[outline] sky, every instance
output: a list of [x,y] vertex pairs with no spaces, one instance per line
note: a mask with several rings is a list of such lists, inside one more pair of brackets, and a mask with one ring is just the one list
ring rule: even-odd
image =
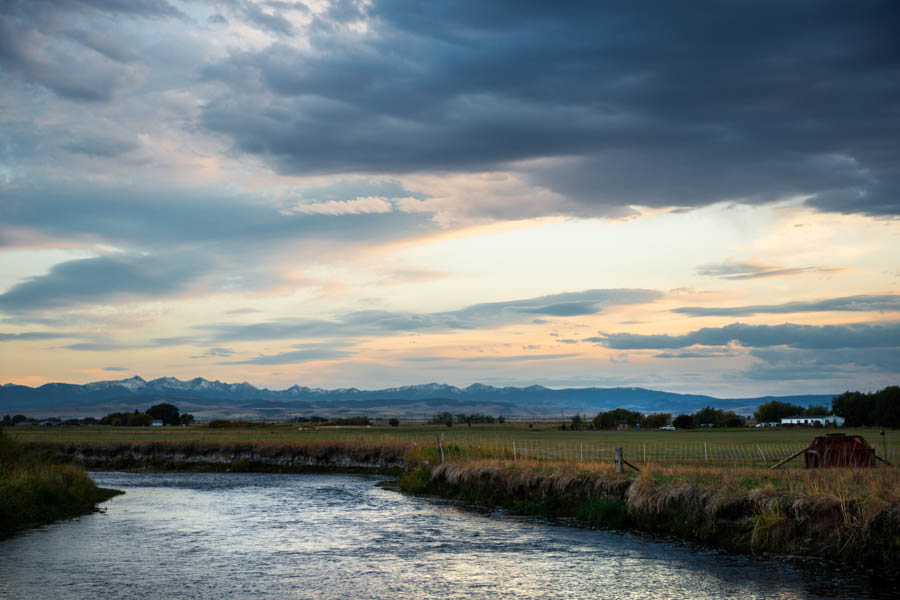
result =
[[0,4],[0,383],[86,382],[131,377],[202,377],[280,389],[291,386],[373,389],[430,382],[561,387],[640,387],[732,397],[872,390],[900,382],[900,19],[900,5],[889,1],[600,2],[273,0],[9,0]]

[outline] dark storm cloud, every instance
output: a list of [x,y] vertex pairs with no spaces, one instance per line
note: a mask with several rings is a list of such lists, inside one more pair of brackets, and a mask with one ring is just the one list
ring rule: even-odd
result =
[[[900,370],[900,348],[896,347],[890,349],[876,348],[830,349],[820,350],[801,350],[786,348],[773,348],[750,351],[751,356],[759,360],[741,374],[750,379],[761,380],[806,380],[839,379],[857,375],[861,372],[867,373],[871,377],[881,374],[895,377]],[[873,387],[878,384],[873,382]]]
[[154,257],[103,256],[64,262],[53,266],[47,274],[29,278],[0,295],[0,311],[14,313],[84,304],[106,303],[122,297],[167,295],[182,291],[192,281],[202,273],[202,266],[195,258],[182,256]]
[[[205,76],[234,84],[234,92],[207,104],[201,121],[207,128],[230,136],[240,151],[263,155],[285,173],[463,171],[517,168],[533,182],[568,196],[570,204],[557,210],[585,213],[614,213],[626,204],[696,206],[724,200],[758,203],[794,195],[810,195],[809,204],[827,211],[900,214],[900,178],[897,174],[900,82],[900,44],[896,35],[899,10],[895,2],[849,3],[835,0],[818,3],[751,2],[711,3],[578,3],[561,7],[555,4],[511,2],[427,5],[400,0],[379,2],[364,10],[354,3],[312,22],[308,52],[278,42],[260,51],[238,53],[204,70]],[[342,30],[340,20],[355,21],[365,11],[370,33],[354,35]],[[532,158],[542,161],[509,166]]]
[[[294,29],[289,20],[279,12],[286,9],[308,12],[307,7],[301,3],[291,4],[293,3],[274,2],[257,3],[247,0],[218,0],[217,4],[221,6],[241,20],[259,29],[280,35],[290,36],[294,33]],[[210,17],[210,22],[223,23],[227,22],[221,14]],[[264,6],[277,9],[273,12],[265,12]]]
[[746,316],[760,314],[787,314],[809,312],[829,312],[833,311],[850,312],[869,312],[900,311],[900,295],[858,295],[816,301],[800,302],[791,302],[774,305],[754,305],[734,307],[684,307],[673,309],[672,312],[694,317],[709,316]]
[[382,335],[406,331],[440,331],[458,329],[494,328],[514,323],[530,322],[533,315],[571,316],[597,314],[610,306],[640,304],[655,301],[663,296],[659,291],[636,289],[611,289],[565,293],[523,300],[477,304],[455,311],[431,313],[402,313],[371,310],[351,313],[334,320],[285,320],[243,325],[221,325],[203,326],[198,328],[209,332],[212,340],[225,341],[280,339],[320,336]]
[[[200,189],[179,189],[163,185],[150,187],[104,186],[84,184],[70,189],[61,185],[44,187],[40,189],[21,188],[4,191],[5,201],[0,204],[0,222],[6,225],[36,230],[65,239],[76,237],[96,237],[113,244],[148,247],[215,242],[222,243],[216,250],[233,253],[237,244],[256,246],[287,241],[335,239],[359,242],[393,238],[399,229],[413,235],[434,230],[426,215],[399,213],[348,215],[284,215],[282,205],[261,203],[256,199],[218,188]],[[308,203],[332,200],[354,200],[360,183],[349,182],[347,186],[335,185],[301,190],[303,201]],[[389,198],[404,195],[392,190],[403,190],[394,184],[377,184],[373,187]],[[97,147],[90,145],[83,149],[112,150],[104,142]]]
[[900,338],[900,323],[850,324],[817,326],[786,323],[779,325],[749,325],[741,323],[735,323],[722,327],[703,328],[684,335],[671,335],[665,334],[649,335],[622,333],[600,335],[586,340],[615,349],[676,349],[694,346],[725,346],[734,343],[744,347],[761,347],[784,346],[806,349],[867,348],[887,348],[895,346]]
[[67,143],[63,146],[67,151],[95,157],[111,158],[116,157],[136,149],[139,145],[135,141],[115,138],[99,137],[91,137]]
[[136,60],[140,55],[122,39],[106,32],[110,24],[90,23],[95,19],[122,17],[144,19],[188,19],[184,13],[165,0],[63,0],[59,2],[48,0],[13,0],[0,5],[0,69],[16,74],[27,82],[43,85],[64,99],[91,102],[108,102],[131,80],[131,73],[124,64]]

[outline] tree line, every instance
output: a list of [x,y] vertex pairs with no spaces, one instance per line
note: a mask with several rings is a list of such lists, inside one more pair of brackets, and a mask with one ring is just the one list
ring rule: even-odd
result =
[[601,430],[606,429],[615,429],[620,426],[656,429],[660,427],[671,425],[679,429],[688,429],[701,426],[724,427],[740,427],[746,425],[746,419],[732,411],[728,411],[707,406],[692,414],[680,414],[674,417],[671,413],[657,413],[645,414],[641,412],[618,408],[608,411],[598,413],[593,419],[577,414],[570,419],[569,428],[574,430],[589,429]]
[[465,424],[470,426],[473,424],[492,424],[496,423],[505,424],[505,419],[502,415],[498,417],[476,413],[469,414],[459,413],[455,415],[448,411],[444,411],[436,414],[431,419],[431,424],[442,424],[451,427],[454,423],[461,424]]
[[163,425],[169,426],[178,425],[191,425],[195,419],[193,415],[188,413],[181,413],[177,407],[168,403],[161,403],[151,407],[144,412],[136,410],[132,413],[118,412],[111,413],[100,419],[100,424],[118,426],[150,426],[154,420],[162,421]]
[[855,427],[862,426],[888,427],[895,428],[900,427],[900,386],[889,386],[881,390],[869,393],[848,391],[832,399],[832,406],[835,414],[844,418],[846,425]]

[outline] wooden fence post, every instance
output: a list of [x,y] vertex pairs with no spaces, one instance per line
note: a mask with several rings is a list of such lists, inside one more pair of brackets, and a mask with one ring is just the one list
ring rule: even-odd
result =
[[622,448],[618,447],[614,449],[615,471],[617,473],[623,473],[622,454]]

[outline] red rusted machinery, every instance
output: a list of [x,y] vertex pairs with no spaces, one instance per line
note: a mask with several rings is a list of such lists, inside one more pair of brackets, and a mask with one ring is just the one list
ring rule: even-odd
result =
[[839,433],[833,433],[815,438],[808,447],[795,453],[769,468],[774,469],[803,454],[805,458],[805,464],[807,468],[847,467],[874,467],[877,460],[889,464],[886,460],[875,454],[875,449],[868,444],[862,436]]

